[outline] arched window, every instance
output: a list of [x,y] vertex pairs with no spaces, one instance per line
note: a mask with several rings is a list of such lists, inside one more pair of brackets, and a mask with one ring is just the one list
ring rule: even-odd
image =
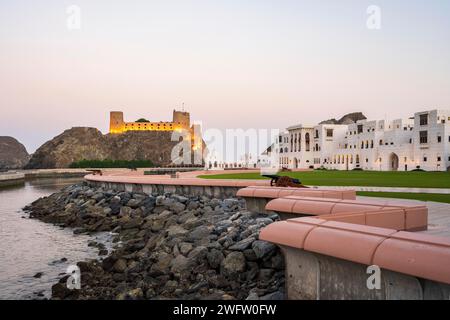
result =
[[298,138],[298,151],[301,151],[301,133],[299,133]]
[[294,144],[294,152],[298,151],[297,150],[297,133],[295,133]]
[[374,143],[372,139],[371,142],[370,148],[373,148],[374,147]]
[[307,133],[305,135],[305,142],[306,146],[305,151],[308,151],[306,152],[310,151],[310,135],[311,134]]

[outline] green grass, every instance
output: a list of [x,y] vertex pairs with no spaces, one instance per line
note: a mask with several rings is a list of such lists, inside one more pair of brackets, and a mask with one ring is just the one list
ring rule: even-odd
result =
[[[450,172],[393,172],[371,171],[317,171],[295,172],[283,172],[278,174],[288,176],[299,179],[304,185],[331,186],[370,186],[389,187],[444,188],[450,188]],[[207,175],[200,176],[201,178],[210,179],[266,179],[258,173],[231,173],[229,174]]]
[[425,201],[441,202],[446,203],[450,203],[450,194],[445,194],[423,193],[411,193],[389,192],[371,192],[361,191],[356,194],[360,196],[377,197],[390,198],[411,199]]

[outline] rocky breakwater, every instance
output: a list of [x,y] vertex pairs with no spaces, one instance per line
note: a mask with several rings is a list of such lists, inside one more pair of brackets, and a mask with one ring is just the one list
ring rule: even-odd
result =
[[108,256],[97,260],[77,263],[81,271],[81,290],[68,290],[65,277],[52,287],[52,298],[65,299],[161,299],[168,298],[191,299],[284,299],[284,260],[277,246],[257,239],[260,229],[278,219],[277,215],[261,215],[245,210],[242,200],[234,199],[221,200],[207,197],[187,197],[176,195],[150,195],[93,188],[84,183],[68,187],[48,197],[37,200],[26,208],[32,217],[67,227],[76,228],[74,232],[112,231],[116,234],[114,251]]

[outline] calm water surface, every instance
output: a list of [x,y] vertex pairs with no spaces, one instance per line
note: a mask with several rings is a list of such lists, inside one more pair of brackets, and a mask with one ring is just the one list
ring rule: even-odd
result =
[[[95,236],[79,235],[74,235],[72,229],[65,229],[33,219],[29,219],[27,214],[21,210],[24,206],[41,197],[49,195],[67,185],[79,182],[78,179],[41,179],[25,183],[21,186],[9,188],[0,188],[0,299],[41,299],[45,297],[50,298],[51,285],[57,282],[68,266],[82,260],[97,258],[98,250],[87,245],[89,240],[95,240],[101,242],[106,242],[109,236],[106,232]],[[39,272],[43,273],[40,278],[33,277]],[[68,260],[64,262],[59,261],[63,258]]]

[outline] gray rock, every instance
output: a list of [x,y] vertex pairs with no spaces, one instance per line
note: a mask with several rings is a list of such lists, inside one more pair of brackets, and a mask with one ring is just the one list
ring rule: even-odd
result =
[[186,207],[183,203],[177,202],[175,202],[169,206],[169,209],[174,212],[177,213],[179,213],[183,211],[183,209],[184,211]]
[[189,259],[182,255],[178,255],[175,259],[172,260],[171,265],[171,271],[175,273],[181,273],[186,271],[190,271],[190,270],[193,265],[193,261],[190,259]]
[[222,252],[216,249],[213,249],[207,253],[207,259],[209,264],[211,268],[215,269],[219,267],[222,262],[224,258],[224,256]]
[[122,206],[120,209],[120,216],[128,216],[132,214],[133,210],[133,209],[127,206]]
[[273,220],[269,218],[258,218],[255,220],[257,224],[267,225],[273,223]]
[[190,201],[187,205],[186,209],[189,210],[194,210],[198,208],[199,208],[200,204],[196,201]]
[[249,238],[244,239],[234,244],[227,249],[232,250],[242,251],[250,247],[255,240],[257,240],[253,237],[249,237]]
[[221,273],[222,273],[227,276],[236,276],[245,271],[246,265],[245,257],[242,252],[236,251],[232,251],[234,252],[229,253],[222,262],[221,267]]
[[258,259],[264,258],[264,257],[268,255],[274,250],[275,250],[276,246],[271,243],[265,241],[259,240],[253,242],[252,247]]
[[160,219],[156,219],[158,220],[154,220],[151,226],[151,230],[154,232],[157,232],[163,229],[164,227],[165,221]]
[[196,260],[200,260],[206,257],[208,250],[205,246],[197,246],[188,254],[188,258],[195,261]]
[[199,239],[207,238],[211,231],[207,226],[202,225],[197,227],[189,233],[188,239],[192,241],[201,240]]
[[177,288],[178,286],[178,282],[173,280],[168,280],[170,281],[167,281],[164,287],[165,290],[170,293],[174,292]]
[[132,219],[124,223],[123,222],[122,228],[125,229],[131,229],[139,227],[142,223],[144,221],[140,218],[134,218],[136,219]]
[[[144,298],[144,293],[141,288],[137,288],[131,290],[126,293],[124,298],[127,300],[140,300]],[[121,297],[119,297],[119,300],[121,300]]]
[[155,203],[158,207],[159,206],[163,205],[163,201],[165,200],[165,196],[161,195],[159,196],[157,196],[156,199]]
[[179,249],[180,253],[186,256],[192,249],[193,247],[191,243],[184,242],[180,244],[179,245]]
[[230,198],[228,199],[224,199],[222,203],[222,206],[226,208],[231,208],[235,206],[237,206],[239,205],[239,201],[238,199]]
[[167,233],[169,237],[175,237],[183,235],[187,233],[188,231],[182,227],[178,225],[172,225],[167,229]]
[[263,268],[264,269],[260,269],[258,275],[258,280],[263,281],[269,281],[271,280],[274,273],[274,271],[273,269]]
[[127,267],[127,261],[124,259],[119,259],[114,263],[113,268],[113,270],[116,272],[121,273],[125,271]]
[[189,199],[187,197],[179,195],[174,195],[172,198],[181,203],[186,203]]
[[126,206],[130,207],[135,209],[139,207],[142,200],[136,199],[131,199],[127,202]]
[[163,274],[167,274],[172,261],[172,257],[171,255],[164,252],[160,252],[157,256],[157,261],[151,266],[150,270],[150,274],[154,276],[163,275]]

